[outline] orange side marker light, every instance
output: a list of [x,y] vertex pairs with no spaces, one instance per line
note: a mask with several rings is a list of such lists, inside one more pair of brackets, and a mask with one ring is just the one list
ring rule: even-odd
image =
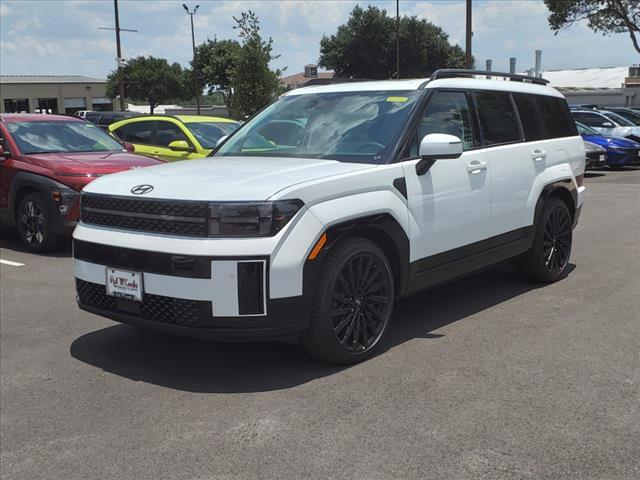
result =
[[326,233],[323,233],[323,234],[319,239],[317,242],[309,255],[308,259],[310,260],[314,260],[317,256],[326,242],[327,238],[327,237]]

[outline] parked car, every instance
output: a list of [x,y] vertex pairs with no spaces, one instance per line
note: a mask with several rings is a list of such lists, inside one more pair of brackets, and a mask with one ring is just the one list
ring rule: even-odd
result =
[[110,125],[108,130],[123,140],[134,144],[136,152],[153,157],[171,161],[206,157],[216,145],[219,139],[235,131],[239,127],[239,123],[227,118],[217,117],[178,115],[174,116],[162,115],[153,115],[123,120]]
[[[526,279],[546,283],[558,281],[567,274],[573,234],[584,201],[585,148],[563,96],[541,79],[499,73],[518,82],[468,78],[468,71],[438,71],[429,79],[378,81],[306,87],[289,91],[227,138],[209,158],[168,164],[101,178],[84,188],[81,221],[73,235],[77,299],[81,309],[109,318],[175,334],[224,339],[298,339],[310,354],[328,362],[353,364],[374,354],[389,326],[395,300],[513,257]],[[283,120],[292,120],[302,127],[283,144],[277,142]]]
[[585,147],[586,159],[586,169],[594,168],[606,165],[606,149],[594,143],[584,140]]
[[0,142],[2,149],[0,156],[0,219],[5,223],[16,224],[22,240],[28,249],[35,252],[50,251],[59,246],[62,239],[69,236],[78,219],[80,190],[95,178],[110,173],[163,163],[156,160],[130,153],[116,140],[95,126],[78,118],[58,115],[18,114],[0,114]]
[[93,112],[87,112],[84,117],[87,120],[93,123],[103,130],[108,131],[108,128],[112,123],[120,121],[124,119],[139,117],[143,115],[137,112],[107,111],[95,111]]
[[609,107],[605,109],[624,118],[635,125],[640,127],[640,113],[639,111],[624,107]]
[[91,110],[80,110],[74,113],[74,115],[80,118],[85,119],[86,119],[87,114],[94,113],[98,113],[100,112],[95,112]]
[[611,112],[602,110],[572,110],[571,112],[575,120],[587,126],[592,128],[602,134],[618,137],[628,138],[636,142],[640,142],[640,126],[636,126],[627,120]]
[[602,147],[606,150],[607,155],[606,162],[609,167],[615,169],[633,165],[640,165],[640,143],[635,142],[625,138],[603,135],[580,122],[576,122],[578,130],[584,140]]

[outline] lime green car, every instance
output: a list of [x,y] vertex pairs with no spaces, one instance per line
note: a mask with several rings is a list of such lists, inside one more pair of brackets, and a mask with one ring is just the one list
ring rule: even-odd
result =
[[206,157],[216,145],[217,141],[222,137],[230,134],[241,125],[237,122],[230,119],[219,117],[179,115],[151,115],[125,119],[109,125],[108,130],[123,141],[133,144],[137,153],[169,161],[173,161]]

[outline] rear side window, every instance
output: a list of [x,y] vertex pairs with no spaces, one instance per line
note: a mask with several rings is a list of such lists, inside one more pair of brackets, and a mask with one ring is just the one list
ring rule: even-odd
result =
[[473,95],[475,102],[480,128],[480,132],[485,145],[491,145],[515,142],[522,140],[518,120],[511,99],[510,94],[506,92],[488,92],[475,92]]
[[123,140],[131,143],[148,144],[152,144],[153,132],[155,128],[156,122],[144,121],[127,124],[115,130],[116,135]]
[[543,130],[539,120],[538,112],[535,103],[534,96],[526,94],[514,93],[513,96],[523,129],[526,141],[533,141],[540,140],[544,138]]
[[557,138],[577,135],[577,129],[571,113],[565,100],[561,98],[541,95],[536,95],[535,99],[546,130],[547,138]]

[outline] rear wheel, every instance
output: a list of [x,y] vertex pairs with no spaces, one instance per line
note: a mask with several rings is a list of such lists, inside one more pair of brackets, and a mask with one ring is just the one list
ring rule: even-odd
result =
[[337,245],[329,255],[321,272],[314,302],[311,324],[307,332],[303,335],[302,344],[306,351],[317,358],[331,363],[346,364],[360,362],[373,354],[388,326],[392,314],[394,295],[393,277],[389,263],[383,251],[376,244],[361,238],[350,238]]
[[39,193],[31,193],[23,197],[19,205],[16,218],[19,232],[22,240],[27,249],[34,252],[45,252],[53,250],[59,247],[62,237],[56,234],[53,229],[50,210]]
[[572,243],[572,219],[566,204],[558,198],[550,197],[545,202],[542,214],[537,225],[532,248],[517,259],[517,267],[524,276],[533,281],[544,283],[552,283],[564,277],[570,256]]

